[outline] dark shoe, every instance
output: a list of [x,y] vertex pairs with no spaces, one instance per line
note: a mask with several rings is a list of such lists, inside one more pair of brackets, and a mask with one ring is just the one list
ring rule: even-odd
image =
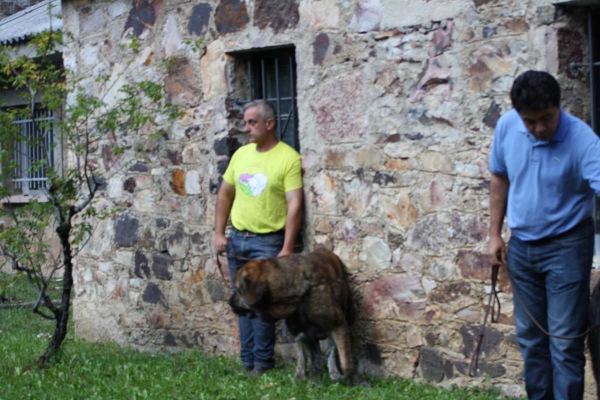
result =
[[264,367],[258,366],[254,368],[255,369],[251,372],[251,376],[260,376],[264,374],[268,371],[273,369],[273,367]]
[[243,365],[242,367],[242,371],[246,373],[252,373],[253,369],[254,371],[254,366],[250,365]]

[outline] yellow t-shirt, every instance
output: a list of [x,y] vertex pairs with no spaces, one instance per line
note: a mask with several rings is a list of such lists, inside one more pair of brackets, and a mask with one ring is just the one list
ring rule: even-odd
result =
[[284,229],[287,215],[287,204],[285,193],[292,190],[302,188],[301,165],[300,155],[290,146],[280,141],[274,148],[266,152],[256,152],[256,144],[251,143],[242,147],[235,152],[223,177],[226,182],[235,186],[235,198],[231,213],[231,220],[234,227],[239,230],[249,231],[255,233],[270,233]]

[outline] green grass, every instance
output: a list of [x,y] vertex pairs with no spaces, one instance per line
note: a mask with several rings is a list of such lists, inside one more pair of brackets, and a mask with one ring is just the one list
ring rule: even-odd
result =
[[[37,299],[36,295],[28,281],[25,273],[13,274],[0,273],[0,294],[6,298],[8,298],[11,303],[32,302]],[[53,299],[59,299],[61,295],[61,284],[54,279],[48,287],[47,290],[48,295]]]
[[[44,368],[35,367],[35,361],[43,351],[48,342],[47,336],[39,334],[52,333],[53,323],[33,314],[28,309],[0,310],[0,399],[206,399],[354,399],[434,399],[438,400],[473,399],[500,399],[498,393],[476,389],[465,389],[445,390],[407,380],[386,379],[382,380],[370,379],[372,388],[351,387],[343,383],[332,381],[324,377],[319,385],[312,387],[305,382],[294,382],[292,368],[279,369],[263,376],[250,378],[241,372],[241,365],[235,358],[209,356],[197,351],[188,351],[172,354],[143,353],[121,348],[113,344],[97,344],[84,342],[70,334],[56,358]],[[28,297],[23,288],[18,288],[19,296]],[[0,281],[5,281],[7,277],[0,274]]]

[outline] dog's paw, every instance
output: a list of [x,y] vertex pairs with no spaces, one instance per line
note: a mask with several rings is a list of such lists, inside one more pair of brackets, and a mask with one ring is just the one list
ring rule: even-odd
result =
[[330,379],[336,381],[343,379],[343,375],[338,368],[335,356],[332,357],[330,356],[327,361],[327,367]]
[[311,376],[310,381],[309,379],[308,386],[310,387],[314,387],[318,386],[319,382],[319,378],[315,376]]
[[370,388],[371,386],[369,382],[363,379],[357,384],[362,387]]
[[345,377],[336,369],[334,370],[330,370],[329,372],[329,376],[331,380],[336,381],[342,380]]
[[351,384],[353,385],[357,385],[363,387],[371,387],[370,383],[361,375],[357,373],[350,379]]

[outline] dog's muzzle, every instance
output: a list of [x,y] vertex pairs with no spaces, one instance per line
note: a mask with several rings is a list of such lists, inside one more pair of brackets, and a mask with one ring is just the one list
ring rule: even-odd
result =
[[235,292],[229,299],[228,303],[234,313],[239,316],[249,318],[251,319],[256,317],[256,315],[251,309],[247,308],[242,305],[240,300],[240,296]]

